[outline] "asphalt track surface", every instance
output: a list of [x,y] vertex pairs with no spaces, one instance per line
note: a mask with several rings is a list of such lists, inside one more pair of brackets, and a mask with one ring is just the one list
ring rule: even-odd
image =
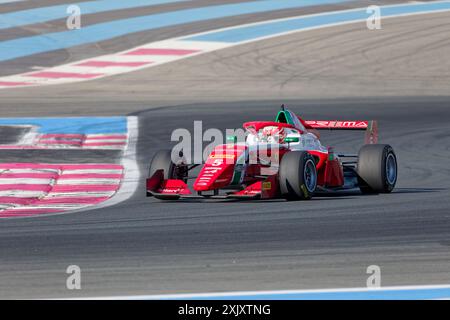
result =
[[[384,22],[382,31],[369,33],[365,26],[356,24],[301,33],[229,49],[133,73],[90,82],[50,87],[18,89],[0,92],[0,104],[3,116],[138,115],[140,128],[137,156],[143,175],[140,189],[131,199],[112,207],[58,216],[0,221],[0,298],[66,297],[248,290],[300,289],[366,286],[366,267],[375,263],[382,269],[382,285],[441,284],[450,283],[450,189],[448,161],[450,155],[449,98],[450,68],[449,13],[440,14],[389,19]],[[145,198],[143,179],[151,156],[158,149],[168,147],[171,133],[176,128],[192,128],[194,120],[203,120],[203,128],[234,128],[249,120],[273,119],[282,101],[307,119],[377,119],[380,124],[380,142],[391,144],[397,152],[400,168],[398,184],[394,194],[363,196],[356,192],[316,198],[306,202],[265,201],[250,202],[166,202]],[[364,139],[360,133],[334,134],[323,133],[324,143],[334,145],[338,151],[355,152]],[[82,268],[82,291],[66,291],[66,267],[73,263]],[[93,159],[101,159],[105,155],[92,155]]]

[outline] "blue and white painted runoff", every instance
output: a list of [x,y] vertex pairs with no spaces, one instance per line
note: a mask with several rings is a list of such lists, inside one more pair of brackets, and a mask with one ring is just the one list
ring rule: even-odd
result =
[[105,117],[45,118],[0,118],[0,126],[19,127],[15,141],[7,144],[0,144],[0,149],[45,150],[94,150],[107,149],[116,151],[116,163],[110,163],[111,159],[96,158],[101,161],[92,163],[92,159],[83,151],[78,154],[81,158],[86,155],[86,159],[70,161],[70,156],[64,159],[64,163],[16,162],[0,164],[0,219],[27,218],[63,214],[88,210],[113,205],[128,199],[137,189],[140,174],[136,159],[136,145],[138,133],[137,116],[127,117]]
[[439,300],[450,299],[450,285],[435,285],[431,286],[405,286],[393,287],[371,288],[352,288],[313,290],[295,290],[273,291],[262,291],[236,292],[185,294],[159,295],[150,295],[111,297],[96,297],[91,299],[145,300]]
[[0,4],[4,4],[8,3],[19,2],[26,1],[24,0],[0,0]]
[[[315,5],[346,2],[350,0],[305,0],[301,1],[297,0],[257,0],[257,1],[218,5],[149,15],[100,23],[83,27],[77,30],[71,30],[9,40],[0,42],[0,61],[4,61],[66,48],[108,40],[133,33],[189,23],[204,21],[247,14],[260,13],[286,9],[298,8]],[[2,21],[4,16],[0,16]]]
[[[365,20],[371,16],[372,12],[367,12],[367,8],[355,9],[294,17],[260,22],[205,32],[146,44],[120,52],[88,59],[32,72],[0,78],[0,88],[4,88],[67,83],[90,80],[138,70],[234,46],[303,31],[361,22],[361,28],[366,28]],[[413,15],[446,12],[450,11],[450,1],[437,1],[426,3],[414,3],[384,6],[380,7],[382,19]],[[258,3],[267,5],[261,9],[275,8],[277,6],[271,1],[262,0]],[[228,14],[240,12],[241,8],[234,7]],[[0,51],[0,59],[5,56],[9,54]],[[282,1],[285,6],[292,1]],[[378,32],[372,30],[366,32]],[[9,53],[15,53],[12,49]]]
[[[43,7],[0,14],[0,30],[3,29],[18,27],[38,23],[42,23],[59,19],[67,18],[67,8],[71,5],[79,6],[81,14],[85,15],[111,11],[135,8],[178,2],[182,2],[193,1],[191,0],[135,0],[131,1],[115,0],[98,0],[96,1],[89,1],[58,5]],[[5,0],[0,2],[0,4],[5,3],[21,1],[23,0]]]
[[[258,39],[258,40],[275,35],[277,36],[294,31],[307,30],[319,27],[330,26],[347,23],[353,23],[359,21],[366,21],[371,13],[368,13],[366,7],[362,9],[358,9],[336,12],[324,13],[299,17],[282,19],[275,21],[263,22],[250,25],[231,28],[213,32],[208,32],[203,34],[185,38],[185,40],[198,41],[226,42],[237,43]],[[416,14],[437,12],[450,10],[450,1],[441,1],[443,2],[421,3],[387,6],[380,7],[380,17],[385,18]]]
[[122,150],[127,147],[128,130],[128,121],[127,117],[70,117],[66,118],[0,118],[0,126],[20,127],[21,136],[14,143],[6,144],[0,144],[0,149],[59,149],[63,148],[78,149],[113,149]]
[[127,117],[118,116],[116,117],[87,117],[47,118],[0,118],[0,126],[29,125],[37,128],[37,132],[43,134],[57,134],[61,133],[68,134],[118,134],[127,134]]

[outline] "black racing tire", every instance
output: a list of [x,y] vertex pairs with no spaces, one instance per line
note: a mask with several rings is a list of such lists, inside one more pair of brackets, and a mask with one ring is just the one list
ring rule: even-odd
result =
[[382,144],[369,144],[363,146],[360,150],[358,156],[358,163],[357,170],[359,183],[359,187],[362,193],[366,194],[381,193],[389,193],[394,189],[397,179],[398,172],[397,159],[394,150],[390,145]]
[[314,157],[309,153],[305,151],[291,151],[284,155],[281,160],[279,170],[279,180],[281,196],[288,200],[310,200],[315,191],[317,186],[317,172]]
[[153,157],[150,163],[149,167],[148,178],[152,177],[157,170],[163,170],[163,175],[164,179],[172,179],[174,175],[175,164],[172,162],[171,155],[171,151],[169,150],[159,150]]

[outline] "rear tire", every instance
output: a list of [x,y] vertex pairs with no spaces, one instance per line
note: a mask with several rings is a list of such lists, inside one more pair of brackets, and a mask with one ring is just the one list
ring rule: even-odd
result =
[[314,157],[306,151],[291,151],[284,155],[281,160],[279,170],[279,182],[281,195],[288,200],[310,200],[317,187],[317,174]]
[[390,145],[380,144],[368,144],[370,145],[365,145],[360,149],[358,157],[358,165],[357,169],[360,191],[365,194],[378,193],[389,193],[394,189],[397,179],[397,159],[393,149]]

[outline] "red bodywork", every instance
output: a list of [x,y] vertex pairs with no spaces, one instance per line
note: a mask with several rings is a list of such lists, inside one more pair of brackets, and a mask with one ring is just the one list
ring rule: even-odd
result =
[[[209,156],[193,185],[193,190],[203,197],[213,195],[206,195],[207,192],[214,192],[213,196],[218,196],[218,190],[226,188],[232,190],[224,197],[231,198],[259,198],[264,199],[277,198],[279,194],[278,172],[262,174],[263,170],[270,166],[259,163],[250,165],[247,161],[249,152],[249,145],[226,144],[216,146]],[[297,130],[300,134],[312,133],[319,138],[318,129],[345,129],[366,130],[366,143],[376,143],[377,137],[376,123],[367,121],[308,121],[298,118],[301,124],[297,127],[291,124],[268,121],[254,121],[244,123],[243,127],[248,130],[256,132],[263,128],[270,126],[281,128],[289,128]],[[317,185],[327,188],[343,187],[344,183],[343,167],[339,159],[334,154],[333,149],[328,147],[328,151],[307,150],[316,159],[317,179]],[[185,181],[174,179],[164,180],[162,170],[158,170],[152,177],[147,178],[147,193],[163,199],[177,199],[181,197],[194,196]],[[287,152],[291,151],[288,146],[280,145],[278,154],[280,161]]]
[[223,145],[219,145],[213,150],[199,174],[193,186],[194,190],[199,191],[205,191],[217,189],[220,189],[229,185],[233,178],[236,161],[246,150],[245,146],[230,144]]

